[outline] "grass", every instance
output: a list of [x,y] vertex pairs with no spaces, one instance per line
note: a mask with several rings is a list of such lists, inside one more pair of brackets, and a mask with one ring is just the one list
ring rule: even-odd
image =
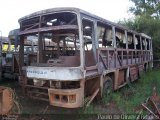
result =
[[157,92],[160,93],[160,88],[159,90],[160,82],[160,70],[152,70],[154,71],[150,71],[142,75],[141,79],[140,79],[136,82],[125,87],[124,89],[120,90],[116,93],[112,95],[113,97],[113,98],[120,108],[124,110],[125,112],[126,113],[131,114],[129,113],[134,113],[137,107],[149,97],[152,95],[153,88],[155,87],[157,88]]
[[[128,85],[113,93],[109,96],[104,96],[101,101],[103,107],[104,106],[107,104],[112,103],[116,104],[121,111],[122,112],[126,114],[131,114],[136,113],[136,111],[145,100],[152,95],[152,91],[155,86],[157,91],[157,92],[160,96],[160,87],[159,89],[160,83],[160,70],[151,70],[153,71],[149,71],[143,74],[142,75],[140,79]],[[97,113],[96,106],[98,106],[93,104],[84,112],[87,113]],[[99,114],[102,111],[98,111]]]

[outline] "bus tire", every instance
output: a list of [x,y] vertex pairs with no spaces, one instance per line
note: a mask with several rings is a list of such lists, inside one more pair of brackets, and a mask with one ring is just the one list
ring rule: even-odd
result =
[[106,95],[107,96],[111,94],[113,90],[113,81],[110,77],[106,76],[104,79],[103,84],[103,95]]

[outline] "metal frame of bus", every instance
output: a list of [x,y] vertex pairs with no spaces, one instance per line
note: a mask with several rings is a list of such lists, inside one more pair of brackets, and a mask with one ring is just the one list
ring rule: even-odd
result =
[[8,41],[7,41],[4,43],[3,43],[2,47],[3,49],[5,44],[7,48],[6,50],[2,50],[2,51],[5,55],[3,59],[4,59],[6,63],[7,64],[3,65],[2,69],[3,73],[2,72],[2,77],[6,78],[15,79],[17,75],[18,78],[18,70],[16,69],[20,69],[19,68],[17,64],[18,60],[16,60],[17,57],[16,56],[17,52],[16,54],[17,51],[14,50],[17,48],[12,49],[14,48],[11,48],[13,44],[15,48],[15,43],[14,43],[16,39],[15,37],[17,36],[18,38],[18,30],[16,29],[11,31],[10,30],[8,37],[7,36]]
[[[19,79],[24,92],[30,97],[34,99],[39,99],[49,101],[51,105],[56,106],[70,108],[82,107],[85,103],[89,104],[95,97],[103,96],[104,90],[108,89],[108,85],[109,85],[111,81],[111,89],[116,90],[120,88],[128,83],[136,80],[140,77],[142,72],[152,66],[153,57],[152,50],[152,41],[150,37],[142,33],[138,33],[129,29],[119,25],[111,22],[99,17],[77,8],[55,8],[36,12],[24,17],[19,20],[20,26],[20,57],[19,62],[21,70]],[[53,59],[53,63],[43,63],[44,54],[43,47],[43,43],[42,38],[45,33],[50,33],[55,32],[55,34],[65,31],[74,31],[78,29],[78,39],[80,44],[79,53],[79,66],[65,67],[62,65],[59,66],[55,64]],[[25,66],[23,62],[24,39],[26,35],[31,35],[34,34],[38,37],[38,42],[37,63]],[[47,24],[44,19],[48,16],[48,19],[56,13],[64,13],[62,12],[73,13],[77,16],[77,25],[69,25],[67,24],[63,25],[47,26],[42,26]],[[111,37],[112,46],[99,47],[100,42],[97,36],[98,32],[97,27],[99,25],[105,28],[105,32],[109,28],[112,34]],[[124,37],[125,44],[123,44],[123,48],[118,48],[117,42],[118,44],[116,33],[118,32],[122,33]],[[90,34],[90,38],[85,40],[85,32],[83,26],[88,23],[91,27],[91,31],[86,34]],[[91,43],[92,48],[91,54],[86,51],[85,45]],[[128,39],[130,36],[132,39],[131,44],[132,48],[131,50],[130,45]],[[41,83],[38,85],[34,85],[35,81]],[[135,42],[137,38],[139,47],[138,49],[136,42]],[[90,64],[88,67],[85,63]],[[68,64],[72,62],[72,59]],[[63,85],[66,88],[62,88]],[[32,22],[37,20],[37,22]],[[60,87],[55,86],[59,85]]]
[[[1,45],[3,46],[1,47],[5,47],[2,45],[7,45],[7,50],[5,51],[2,50],[2,52],[6,54],[5,57],[6,64],[2,66],[2,77],[7,78],[13,79],[16,80],[18,78],[19,74],[19,39],[18,32],[19,34],[19,29],[15,29],[10,31],[8,37],[8,41],[7,41]],[[33,47],[37,45],[32,45],[32,41],[31,43],[30,40],[26,40],[25,44],[23,45],[28,48],[29,47],[33,48],[32,49],[30,52],[27,52],[24,50],[25,51],[24,58],[25,61],[24,62],[27,66],[29,63],[27,62],[31,61],[28,59],[32,59],[29,57],[32,56],[34,54]],[[13,44],[13,48],[12,46]]]
[[[0,50],[1,54],[1,60],[0,58],[1,66],[1,79],[4,75],[4,69],[5,65],[3,65],[3,60],[5,60],[7,51],[9,50],[10,42],[8,39],[8,37],[1,37],[1,52]],[[6,44],[7,48],[5,51],[4,49]]]

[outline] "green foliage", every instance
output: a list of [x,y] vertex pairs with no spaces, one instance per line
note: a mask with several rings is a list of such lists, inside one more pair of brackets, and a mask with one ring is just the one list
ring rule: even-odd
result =
[[157,18],[159,18],[160,14],[160,4],[159,0],[131,0],[135,5],[134,7],[130,7],[129,11],[130,9],[130,13],[131,12],[135,15],[140,15],[140,16],[144,15],[147,16],[145,15],[150,16]]
[[110,97],[112,97],[112,100],[107,102],[111,102],[115,101],[115,102],[119,107],[119,108],[123,109],[123,110],[125,113],[130,114],[135,113],[140,106],[146,99],[152,95],[152,91],[155,86],[157,89],[158,94],[160,95],[160,88],[159,90],[160,83],[159,79],[160,77],[160,73],[159,75],[160,70],[154,70],[149,72],[148,72],[142,75],[141,79],[140,79],[136,82],[133,83],[128,86],[126,86],[120,90],[112,94]]

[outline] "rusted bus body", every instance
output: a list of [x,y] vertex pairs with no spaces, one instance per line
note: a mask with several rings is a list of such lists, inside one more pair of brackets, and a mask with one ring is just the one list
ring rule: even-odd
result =
[[[152,42],[150,37],[141,33],[137,33],[126,28],[106,20],[84,11],[76,8],[55,8],[37,12],[24,17],[19,20],[20,26],[20,57],[19,62],[21,70],[19,80],[24,92],[25,93],[32,98],[50,101],[50,105],[69,108],[82,107],[87,101],[87,105],[96,97],[102,96],[105,87],[109,85],[108,80],[112,81],[111,87],[114,91],[130,82],[137,80],[140,76],[144,69],[147,69],[149,65],[152,66]],[[24,39],[29,36],[35,36],[38,41],[38,51],[36,56],[37,62],[29,65],[25,66],[23,61],[24,51]],[[47,41],[51,48],[47,48],[46,41]]]
[[5,64],[4,60],[6,56],[7,55],[5,55],[8,49],[9,48],[3,49],[7,46],[9,46],[10,42],[9,43],[8,37],[2,37],[1,35],[1,42],[0,43],[1,47],[0,50],[1,48],[0,53],[1,51],[0,55],[1,53],[0,59],[1,69],[0,67],[1,71],[0,69],[1,73],[1,77],[2,79],[4,68],[4,64]]
[[15,41],[17,36],[18,38],[18,29],[17,29],[10,31],[8,37],[7,36],[7,41],[3,46],[2,44],[3,48],[3,52],[2,63],[3,61],[2,68],[3,73],[2,76],[4,78],[16,78],[16,75],[18,78],[18,73],[19,69],[18,65],[18,61],[17,58],[18,60],[17,53],[18,55],[17,51],[18,52],[16,48],[15,47]]
[[[7,78],[13,79],[17,79],[19,75],[19,39],[18,32],[19,34],[19,29],[15,29],[10,31],[6,42],[5,41],[2,45],[3,51],[2,49],[3,54],[2,59],[2,77]],[[32,56],[34,56],[35,50],[31,50],[36,47],[33,46],[35,45],[32,45],[33,40],[26,39],[24,42],[24,63],[25,65],[29,65],[30,61],[33,61]]]

